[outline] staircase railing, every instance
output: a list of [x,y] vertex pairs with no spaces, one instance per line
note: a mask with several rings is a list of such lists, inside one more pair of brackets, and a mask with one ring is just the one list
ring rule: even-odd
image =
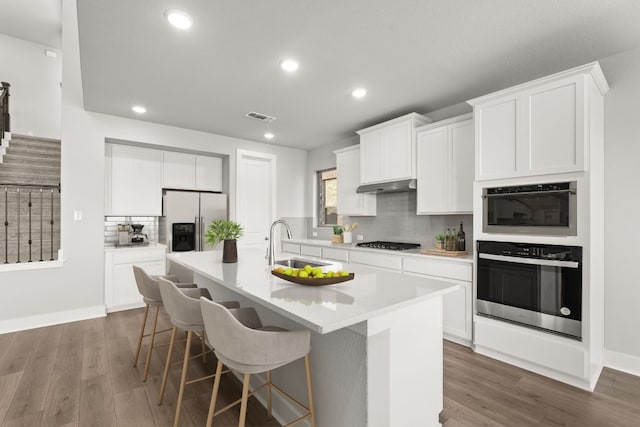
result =
[[6,132],[10,132],[11,127],[10,126],[9,101],[10,94],[9,93],[10,84],[6,82],[0,82],[0,139],[4,134]]
[[[44,261],[48,251],[49,261],[54,260],[59,248],[59,201],[60,185],[54,186],[23,184],[0,184],[0,205],[3,209],[4,220],[0,226],[4,225],[4,251],[0,250],[4,258],[4,264],[23,262],[22,249],[28,249],[28,262],[34,262],[33,250],[39,251],[39,261]],[[26,240],[28,248],[22,248],[25,242],[25,235],[29,236]],[[58,227],[56,228],[56,218]],[[56,240],[56,230],[58,235]]]

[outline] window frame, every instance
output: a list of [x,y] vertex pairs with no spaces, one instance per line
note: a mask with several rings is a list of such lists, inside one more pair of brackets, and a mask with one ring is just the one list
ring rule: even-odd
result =
[[[315,179],[316,183],[315,188],[314,202],[315,207],[316,227],[332,227],[340,224],[340,217],[337,212],[337,194],[336,195],[336,222],[329,224],[325,223],[326,219],[325,218],[324,194],[326,193],[324,181],[327,181],[322,178],[323,174],[330,172],[334,172],[336,182],[336,188],[338,177],[336,166],[325,169],[315,171]],[[337,193],[337,187],[335,192]]]

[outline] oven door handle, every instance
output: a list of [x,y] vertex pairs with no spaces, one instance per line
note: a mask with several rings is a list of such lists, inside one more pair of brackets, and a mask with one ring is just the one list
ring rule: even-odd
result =
[[558,267],[579,268],[579,262],[573,261],[565,261],[553,260],[539,259],[519,257],[515,257],[500,255],[482,253],[478,253],[478,257],[484,259],[508,262],[523,264],[536,265]]
[[549,194],[565,193],[576,194],[576,189],[563,189],[561,190],[551,190],[541,191],[525,192],[503,193],[483,194],[482,197],[484,198],[502,196],[532,195]]

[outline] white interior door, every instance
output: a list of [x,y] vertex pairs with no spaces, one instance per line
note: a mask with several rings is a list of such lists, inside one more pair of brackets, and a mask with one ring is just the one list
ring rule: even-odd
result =
[[237,150],[237,159],[236,180],[237,184],[236,205],[236,216],[239,223],[244,229],[244,235],[237,244],[244,246],[261,246],[266,247],[269,228],[275,217],[275,188],[276,156],[267,154],[242,150]]

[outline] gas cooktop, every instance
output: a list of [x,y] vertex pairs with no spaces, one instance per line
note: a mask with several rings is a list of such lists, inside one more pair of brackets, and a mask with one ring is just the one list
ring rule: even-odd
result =
[[392,242],[382,241],[373,241],[371,242],[366,242],[358,243],[356,246],[360,247],[400,251],[420,248],[421,244],[411,243]]

